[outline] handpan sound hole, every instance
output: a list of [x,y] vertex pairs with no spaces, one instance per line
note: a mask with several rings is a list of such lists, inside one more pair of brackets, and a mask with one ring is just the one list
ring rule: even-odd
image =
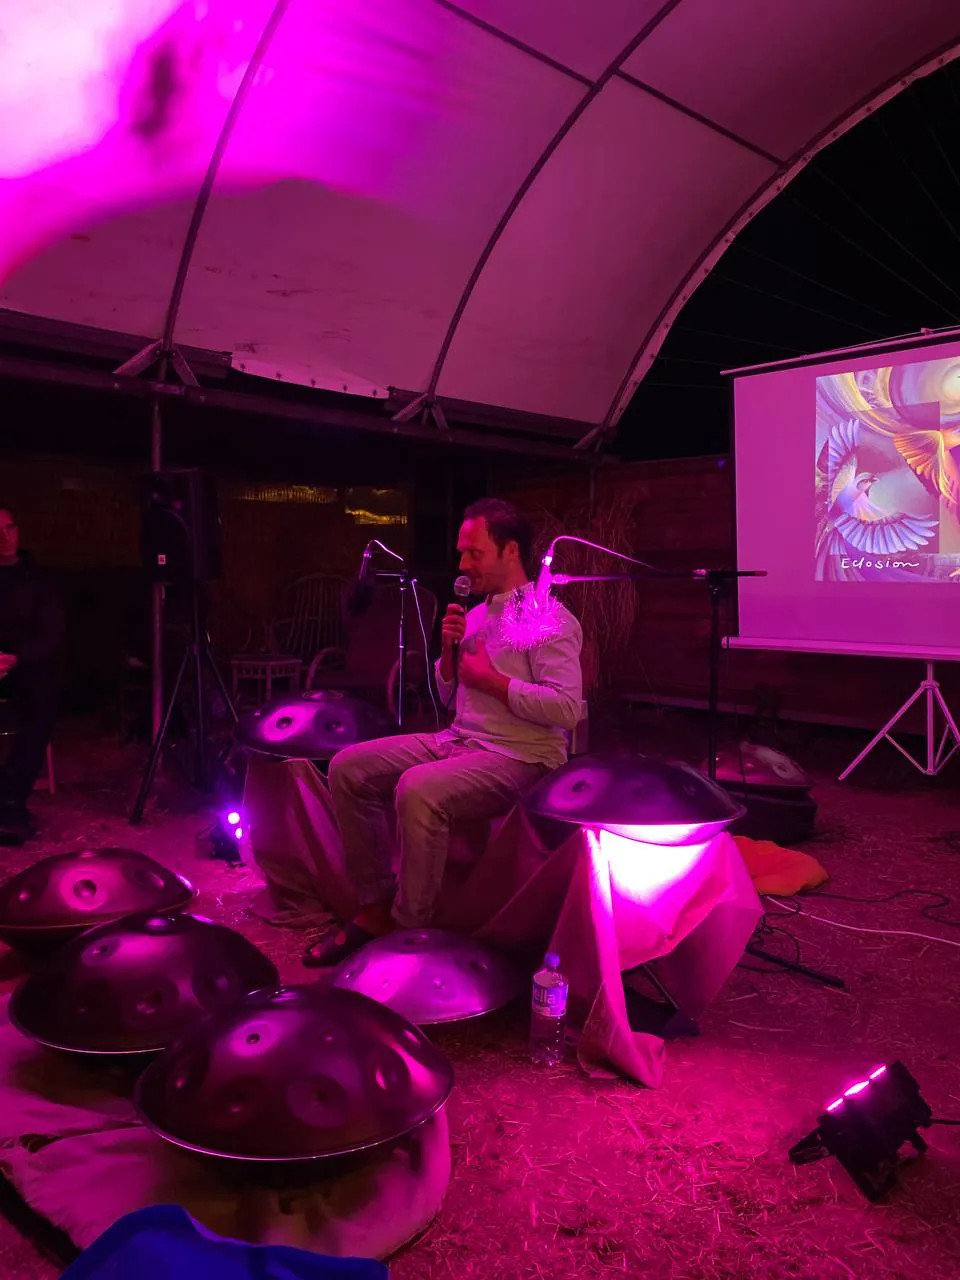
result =
[[288,728],[292,725],[293,721],[292,717],[288,716],[280,716],[277,721],[277,728],[280,730],[284,730]]
[[97,888],[94,882],[88,879],[84,879],[76,882],[73,889],[74,895],[81,900],[88,900],[96,896]]
[[152,1015],[158,1012],[161,1008],[164,1002],[162,992],[155,990],[144,995],[137,1001],[136,1008],[137,1012],[144,1015]]

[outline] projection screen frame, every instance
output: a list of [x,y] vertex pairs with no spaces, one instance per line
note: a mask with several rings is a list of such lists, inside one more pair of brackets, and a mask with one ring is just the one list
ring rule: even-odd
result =
[[[960,647],[855,643],[833,640],[725,636],[721,643],[726,650],[754,650],[846,656],[889,658],[923,662],[926,676],[911,695],[837,778],[843,782],[881,741],[889,741],[923,776],[936,776],[960,748],[960,729],[944,698],[935,674],[935,662],[960,661]],[[738,567],[740,554],[737,451],[736,446],[736,391],[738,378],[840,362],[845,358],[860,360],[876,355],[892,355],[920,347],[928,349],[960,340],[960,326],[936,331],[927,331],[809,355],[722,371],[730,380],[730,453],[732,464],[731,498],[735,556]],[[925,703],[925,753],[921,762],[892,736],[892,730],[917,702]],[[733,601],[738,632],[740,624],[740,581]],[[945,725],[942,734],[936,727],[936,713],[938,709]]]

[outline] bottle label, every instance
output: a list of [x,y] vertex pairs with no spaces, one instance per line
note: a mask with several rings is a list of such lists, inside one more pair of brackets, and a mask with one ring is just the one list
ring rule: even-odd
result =
[[562,1017],[566,1013],[567,993],[567,988],[565,984],[559,984],[548,987],[535,983],[533,991],[533,1006],[537,1012],[548,1016],[557,1017]]

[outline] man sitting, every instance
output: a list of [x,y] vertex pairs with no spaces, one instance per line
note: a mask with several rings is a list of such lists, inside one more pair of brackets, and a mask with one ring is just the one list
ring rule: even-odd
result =
[[[582,706],[581,629],[575,618],[562,607],[543,643],[517,648],[504,607],[514,608],[533,587],[528,576],[533,542],[533,525],[510,503],[487,498],[468,507],[459,534],[460,567],[483,602],[466,614],[460,603],[449,604],[442,625],[442,650],[435,670],[441,699],[448,707],[456,692],[456,713],[450,729],[439,733],[397,736],[347,747],[334,756],[329,769],[330,792],[361,909],[353,922],[309,948],[303,962],[315,966],[333,965],[373,938],[394,929],[428,926],[442,882],[452,824],[464,820],[490,819],[507,813],[526,789],[567,760],[567,734],[579,721]],[[388,814],[395,807],[399,836],[399,878],[394,880]]]
[[57,661],[64,634],[64,617],[60,596],[47,574],[35,567],[25,553],[19,552],[19,530],[10,509],[0,507],[0,703],[9,702],[15,731],[5,763],[0,768],[0,845],[21,845],[33,828],[26,805],[42,767],[56,718],[57,700]]

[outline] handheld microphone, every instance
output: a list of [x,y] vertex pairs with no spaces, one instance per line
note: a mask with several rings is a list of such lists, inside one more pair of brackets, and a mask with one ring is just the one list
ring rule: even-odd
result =
[[[462,574],[456,578],[453,587],[454,595],[458,601],[465,602],[471,593],[471,580],[467,575]],[[454,667],[454,678],[457,679],[460,642],[454,642],[452,652]]]
[[[465,601],[471,595],[471,580],[467,575],[463,574],[458,576],[453,585],[454,596],[460,601]],[[460,645],[458,641],[453,647],[453,654],[455,666],[457,662]]]

